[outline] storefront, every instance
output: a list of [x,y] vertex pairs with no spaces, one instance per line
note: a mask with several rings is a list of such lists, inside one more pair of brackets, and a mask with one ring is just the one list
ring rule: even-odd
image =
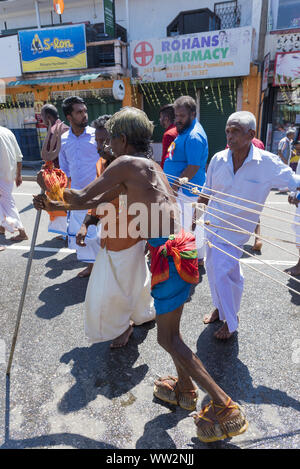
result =
[[226,146],[225,125],[229,115],[237,110],[249,110],[257,116],[259,108],[260,74],[257,67],[251,64],[252,44],[252,27],[244,27],[221,31],[211,31],[204,33],[131,42],[132,83],[133,87],[133,102],[138,103],[139,94],[143,95],[143,107],[149,118],[155,122],[154,140],[156,147],[156,159],[159,159],[160,148],[159,143],[162,139],[163,130],[159,125],[159,108],[165,104],[172,103],[178,97],[182,95],[191,95],[197,102],[197,115],[207,134],[209,145],[209,157]]

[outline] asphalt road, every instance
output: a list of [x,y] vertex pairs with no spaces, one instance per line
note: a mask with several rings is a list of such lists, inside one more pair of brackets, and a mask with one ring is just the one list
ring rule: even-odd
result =
[[[63,243],[47,232],[48,216],[43,212],[10,379],[6,379],[6,369],[31,241],[13,244],[2,236],[0,242],[8,248],[0,253],[1,303],[0,326],[0,448],[50,448],[147,449],[266,448],[300,448],[300,407],[299,384],[300,358],[300,297],[261,274],[267,274],[300,291],[299,285],[278,272],[297,261],[297,250],[293,245],[277,243],[294,254],[285,253],[264,243],[262,255],[251,259],[244,257],[245,290],[241,306],[239,332],[226,343],[217,342],[212,335],[221,323],[205,326],[201,319],[212,307],[205,269],[201,273],[201,280],[183,311],[182,334],[186,342],[200,358],[219,385],[244,407],[250,424],[247,432],[239,437],[208,445],[203,444],[197,439],[193,421],[184,410],[171,405],[162,405],[152,396],[153,381],[158,375],[174,374],[175,370],[169,357],[156,343],[156,324],[136,327],[128,345],[122,350],[110,350],[109,343],[89,345],[83,330],[83,309],[87,280],[75,277],[83,266],[76,259],[75,254],[66,249]],[[31,204],[31,194],[39,192],[35,182],[25,182],[15,192],[15,199],[25,226],[31,237],[36,213]],[[290,222],[285,222],[283,213],[270,212],[279,220],[262,217],[262,221],[272,228],[263,228],[263,234],[275,236],[274,227],[291,232]],[[287,197],[273,191],[267,200],[270,207],[293,211],[287,203]],[[199,408],[207,399],[206,393],[200,391]],[[258,258],[269,262],[270,266],[258,264]]]

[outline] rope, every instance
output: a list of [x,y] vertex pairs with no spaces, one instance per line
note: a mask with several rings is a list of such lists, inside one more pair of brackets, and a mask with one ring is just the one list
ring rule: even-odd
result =
[[[206,227],[205,228],[206,230],[215,236],[226,242],[226,244],[228,244],[234,247],[240,251],[247,254],[249,256],[257,259],[257,257],[249,253],[243,249],[233,243],[232,243],[221,236],[210,230]],[[282,274],[286,276],[290,279],[292,279],[298,283],[300,283],[300,280],[297,279],[286,272],[282,271],[279,269],[266,263],[266,262],[261,259],[259,259],[260,262],[268,266]],[[202,220],[199,220],[200,223],[202,223]],[[300,295],[299,291],[298,294]]]
[[[253,270],[274,281],[280,285],[286,288],[290,291],[298,295],[300,295],[300,292],[297,291],[283,283],[267,274],[257,269],[249,264],[243,264],[245,265]],[[240,262],[240,259],[239,259],[223,250],[209,241],[207,241],[207,245],[208,243],[209,247],[213,247],[230,257]],[[293,279],[295,280],[294,276]]]
[[[184,182],[181,183],[177,181],[181,178],[165,173],[165,175],[173,181],[179,186],[183,186],[187,184],[197,188],[204,188],[207,190],[223,195],[240,200],[246,202],[248,202],[254,205],[267,208],[267,209],[291,215],[300,217],[300,215],[296,214],[272,207],[269,207],[265,205],[267,204],[262,204],[258,202],[240,197],[232,194],[222,192],[215,189],[208,188],[207,186],[199,185],[186,180],[189,178],[182,178],[180,179]],[[160,172],[151,168],[150,169],[151,171],[159,173]],[[203,196],[203,193],[198,194]],[[195,195],[199,195],[197,194],[195,193]]]

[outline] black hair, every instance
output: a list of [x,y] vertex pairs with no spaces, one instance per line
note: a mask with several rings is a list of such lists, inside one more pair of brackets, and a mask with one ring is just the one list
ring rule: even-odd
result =
[[161,114],[165,117],[166,117],[173,123],[175,119],[175,113],[173,104],[168,104],[160,108],[159,113],[160,116]]
[[99,129],[104,128],[106,123],[112,116],[110,115],[105,114],[105,115],[100,116],[91,123],[91,127],[95,128],[96,130]]
[[76,96],[72,96],[65,99],[62,104],[62,109],[64,113],[65,117],[66,117],[72,113],[74,104],[85,104],[84,100],[81,98]]
[[190,96],[182,96],[175,100],[174,104],[174,108],[179,107],[184,107],[190,111],[191,112],[195,112],[196,114],[196,110],[197,108],[195,100]]
[[57,120],[59,116],[57,108],[54,105],[46,103],[41,109],[41,113],[43,113],[51,116],[55,119]]

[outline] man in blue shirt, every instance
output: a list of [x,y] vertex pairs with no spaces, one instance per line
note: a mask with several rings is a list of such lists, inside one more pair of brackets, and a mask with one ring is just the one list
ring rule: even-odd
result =
[[[174,101],[175,119],[175,124],[179,135],[170,146],[164,166],[164,171],[168,178],[170,185],[177,194],[177,200],[182,216],[182,226],[187,231],[191,231],[192,219],[192,203],[197,200],[197,196],[191,193],[191,186],[180,186],[177,179],[187,178],[189,182],[202,186],[205,184],[205,171],[208,155],[208,143],[206,133],[196,117],[196,102],[191,96],[183,96]],[[197,225],[196,234],[199,261],[201,264],[204,256],[203,229],[202,225]]]

